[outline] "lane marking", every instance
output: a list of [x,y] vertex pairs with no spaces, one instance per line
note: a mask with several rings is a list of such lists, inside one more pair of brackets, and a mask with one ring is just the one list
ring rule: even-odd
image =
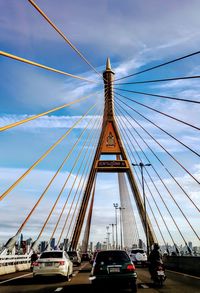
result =
[[144,284],[139,285],[144,289],[148,289],[150,287]]
[[72,276],[75,277],[82,269],[86,267],[88,263],[86,263],[82,265],[81,266],[77,271],[73,272]]
[[1,284],[12,281],[13,280],[22,278],[29,275],[32,275],[32,273],[30,273],[16,277],[6,280],[0,282],[0,284]]
[[60,287],[58,288],[53,292],[58,292],[64,289],[62,288],[64,287]]
[[177,274],[187,277],[193,278],[199,280],[200,280],[200,278],[197,276],[195,276],[183,273],[170,270],[167,269],[166,271],[168,271],[168,272]]

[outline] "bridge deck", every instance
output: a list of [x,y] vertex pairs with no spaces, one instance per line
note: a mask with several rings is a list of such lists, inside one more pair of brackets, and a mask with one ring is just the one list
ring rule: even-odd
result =
[[[20,272],[13,274],[2,276],[0,278],[0,293],[35,292],[44,292],[48,293],[53,292],[85,292],[92,293],[92,287],[89,280],[89,276],[91,267],[88,263],[84,263],[79,267],[74,267],[74,275],[70,282],[66,282],[62,280],[56,279],[42,279],[37,281],[32,279],[32,273],[29,271],[24,272]],[[167,271],[167,275],[168,277],[164,286],[162,289],[156,288],[153,285],[150,279],[149,274],[147,269],[137,268],[138,276],[138,293],[144,292],[149,293],[155,293],[159,292],[166,293],[199,293],[200,283],[200,278],[194,277],[187,277],[182,274],[178,274],[171,272]],[[100,292],[111,292],[111,289],[104,288],[98,291]],[[115,292],[129,292],[126,290],[115,290]]]

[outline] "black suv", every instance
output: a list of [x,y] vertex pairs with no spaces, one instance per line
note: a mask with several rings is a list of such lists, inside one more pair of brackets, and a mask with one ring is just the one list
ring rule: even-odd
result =
[[105,283],[122,287],[128,287],[132,289],[132,292],[137,292],[137,286],[136,282],[137,276],[135,269],[135,267],[126,251],[120,250],[107,250],[98,252],[94,261],[91,273],[90,281],[91,280],[94,287],[104,286]]

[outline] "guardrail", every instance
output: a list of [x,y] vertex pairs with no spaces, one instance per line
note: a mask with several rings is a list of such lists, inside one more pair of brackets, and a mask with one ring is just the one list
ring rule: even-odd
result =
[[28,255],[0,255],[0,275],[2,275],[16,272],[17,271],[21,271],[26,270],[30,268],[30,256]]
[[185,273],[191,275],[192,275],[200,277],[200,257],[198,256],[166,256],[164,259],[165,265],[167,269],[173,270],[179,272]]

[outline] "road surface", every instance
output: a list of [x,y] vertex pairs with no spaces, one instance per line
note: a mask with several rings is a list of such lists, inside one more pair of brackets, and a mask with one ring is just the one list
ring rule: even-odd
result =
[[[58,278],[47,278],[38,280],[34,280],[30,271],[19,272],[12,274],[0,276],[0,293],[21,293],[26,292],[33,293],[54,293],[58,292],[65,293],[65,292],[70,293],[80,292],[95,293],[92,288],[89,278],[91,267],[91,265],[87,263],[82,263],[81,267],[74,267],[74,272],[73,276],[69,282]],[[138,278],[137,282],[138,286],[138,293],[200,293],[200,278],[188,276],[183,274],[166,271],[167,279],[163,287],[164,288],[155,288],[152,283],[149,276],[148,270],[143,268],[137,268]],[[116,288],[102,288],[98,291],[104,293],[108,292],[110,293],[117,292],[131,292],[128,289],[124,290],[119,290]]]

